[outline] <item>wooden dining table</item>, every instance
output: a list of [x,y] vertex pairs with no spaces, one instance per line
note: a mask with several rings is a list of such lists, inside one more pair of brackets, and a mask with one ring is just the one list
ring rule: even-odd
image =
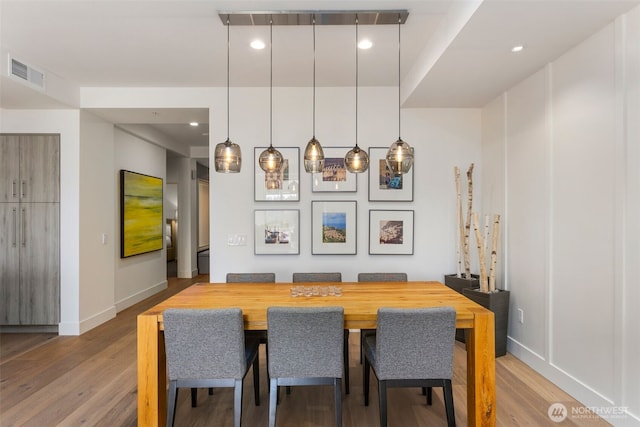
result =
[[246,330],[267,330],[267,308],[273,306],[340,306],[344,308],[344,324],[346,329],[375,329],[378,307],[406,308],[452,306],[456,311],[456,327],[469,330],[466,344],[467,354],[467,406],[469,426],[495,426],[496,418],[494,319],[493,313],[438,282],[412,281],[408,282],[356,282],[322,283],[318,286],[333,286],[342,288],[342,296],[292,296],[290,289],[300,283],[201,283],[195,284],[139,315],[137,319],[138,415],[138,426],[159,426],[165,424],[167,399],[167,382],[162,313],[169,308],[220,308],[237,307],[242,309]]

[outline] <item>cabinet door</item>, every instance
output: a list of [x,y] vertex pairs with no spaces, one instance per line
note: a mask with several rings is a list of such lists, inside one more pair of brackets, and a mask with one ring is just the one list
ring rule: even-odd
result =
[[60,311],[59,224],[59,203],[22,203],[20,207],[20,281],[20,323],[27,325],[50,325],[59,323]]
[[0,135],[0,203],[5,202],[19,202],[19,187],[20,183],[19,168],[19,135]]
[[20,228],[19,207],[19,203],[0,203],[0,324],[5,325],[16,325],[20,324],[19,305],[20,284],[19,279],[19,242],[20,237],[19,232]]
[[60,158],[60,144],[58,135],[20,135],[20,202],[60,202],[59,170]]

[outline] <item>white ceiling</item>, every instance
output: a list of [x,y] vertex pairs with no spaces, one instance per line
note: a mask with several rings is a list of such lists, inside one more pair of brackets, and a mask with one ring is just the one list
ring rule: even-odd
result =
[[[472,0],[323,1],[319,0],[289,1],[94,0],[90,1],[49,0],[0,0],[0,38],[3,52],[12,54],[15,58],[55,75],[77,87],[201,87],[226,85],[226,27],[218,16],[219,12],[236,11],[409,10],[409,16],[402,28],[402,98],[404,107],[480,107],[638,4],[640,0]],[[313,59],[311,26],[273,26],[273,82],[275,86],[312,86]],[[355,82],[355,26],[330,26],[316,25],[316,85],[321,86],[353,86]],[[269,26],[231,26],[231,86],[269,86]],[[398,86],[398,27],[394,25],[360,26],[359,36],[373,40],[373,49],[359,52],[359,85],[364,86]],[[206,133],[207,112],[200,110],[163,110],[153,116],[149,110],[95,110],[100,115],[115,122],[131,124],[154,123],[160,131],[191,145],[208,145]],[[64,106],[6,77],[3,71],[0,104],[1,108],[59,108]],[[267,48],[259,52],[248,47],[254,37],[267,41]],[[183,124],[196,115],[206,125],[195,130]],[[509,49],[523,43],[525,50],[514,55]]]

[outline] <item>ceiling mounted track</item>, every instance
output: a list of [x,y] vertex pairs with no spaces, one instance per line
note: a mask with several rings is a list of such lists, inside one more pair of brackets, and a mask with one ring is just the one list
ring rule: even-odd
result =
[[315,17],[315,25],[353,25],[356,19],[356,15],[360,25],[373,25],[398,24],[398,18],[400,15],[400,23],[404,24],[409,14],[408,10],[394,10],[374,11],[370,10],[358,11],[326,11],[272,11],[220,12],[219,16],[224,25],[245,26],[270,25],[272,19],[272,24],[277,26],[294,25],[312,25]]

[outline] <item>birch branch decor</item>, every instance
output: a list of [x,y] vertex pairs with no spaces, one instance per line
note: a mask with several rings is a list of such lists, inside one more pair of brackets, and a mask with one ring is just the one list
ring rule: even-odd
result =
[[457,235],[456,244],[457,266],[456,277],[461,278],[462,274],[462,249],[464,245],[464,224],[462,208],[462,202],[460,178],[460,171],[458,167],[454,167],[455,183],[457,199],[457,204],[456,208],[457,214]]
[[495,213],[493,222],[492,245],[490,257],[489,287],[489,292],[495,292],[496,289],[495,284],[495,277],[496,271],[497,255],[498,237],[499,231],[500,215],[496,214]]
[[480,280],[480,291],[486,293],[488,292],[488,278],[485,259],[485,250],[484,241],[481,229],[479,223],[477,211],[472,213],[473,220],[473,224],[477,243],[477,247],[479,256]]
[[469,251],[469,239],[470,235],[472,214],[473,194],[473,173],[474,165],[472,162],[467,172],[468,189],[467,204],[467,215],[465,227],[463,249],[465,273],[465,279],[472,279],[471,273]]
[[490,254],[490,263],[489,274],[487,274],[486,261],[486,248],[488,237],[488,233],[485,238],[483,236],[479,222],[477,212],[473,212],[473,223],[477,244],[479,258],[480,276],[480,292],[496,292],[495,280],[497,257],[497,251],[499,231],[500,215],[494,215],[492,235],[492,246]]

